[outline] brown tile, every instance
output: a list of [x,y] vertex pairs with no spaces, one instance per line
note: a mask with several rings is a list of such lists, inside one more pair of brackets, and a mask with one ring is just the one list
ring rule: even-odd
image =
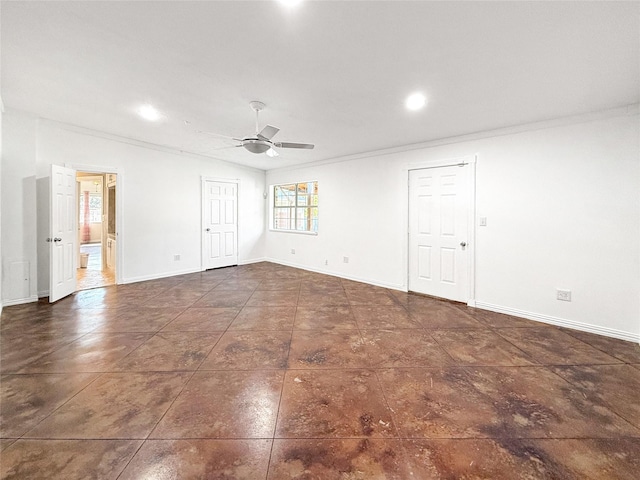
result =
[[515,439],[508,439],[511,448],[505,448],[498,442],[492,439],[458,439],[418,440],[405,440],[403,444],[406,450],[412,477],[428,479],[481,478],[496,480],[551,478],[569,478],[562,476],[554,476],[559,472],[549,464],[536,461],[528,456],[534,453],[534,449],[528,449],[523,445],[523,440]]
[[531,449],[526,453],[535,463],[551,464],[563,473],[550,478],[570,478],[594,480],[608,479],[625,480],[637,480],[640,469],[640,438],[604,438],[602,439],[542,439],[527,441]]
[[314,330],[293,330],[289,360],[289,368],[360,368],[369,366],[370,362],[365,349],[364,342],[359,332],[354,330],[327,330],[320,334]]
[[0,462],[0,478],[7,479],[56,479],[75,480],[116,478],[131,459],[142,442],[138,440],[33,440],[21,439],[14,443],[2,452],[2,462]]
[[0,438],[0,452],[2,452],[8,448],[11,445],[17,441],[17,438]]
[[563,329],[564,332],[622,361],[630,363],[640,364],[640,345],[636,342],[627,341],[586,332],[575,330]]
[[131,333],[90,333],[64,346],[52,353],[33,362],[21,370],[22,373],[53,373],[76,372],[103,372],[111,370],[117,362],[151,337],[151,334]]
[[453,367],[454,368],[436,369],[417,368],[385,370],[379,373],[380,379],[385,395],[402,436],[413,438],[475,438],[490,436],[482,431],[483,427],[497,421],[497,416],[493,409],[491,400],[481,391],[475,388],[472,376],[465,368]]
[[48,333],[17,335],[8,336],[4,332],[0,337],[0,370],[3,373],[16,372],[20,371],[35,361],[57,350],[81,337],[83,334],[65,335],[59,335]]
[[155,335],[115,365],[113,371],[181,371],[196,370],[215,345],[221,336],[221,332],[162,332]]
[[252,292],[259,286],[262,281],[262,274],[256,278],[250,278],[228,277],[218,284],[215,289],[215,293],[223,291],[245,291]]
[[[116,478],[132,456],[121,463],[110,447],[101,450],[94,439],[142,440],[153,434],[130,464],[125,476],[163,476],[265,479],[275,426],[270,478],[491,478],[624,479],[637,477],[640,431],[637,392],[640,388],[640,347],[633,343],[561,328],[422,295],[396,291],[266,262],[80,292],[53,304],[41,302],[3,308],[0,322],[0,381],[2,474],[25,478]],[[226,341],[213,355],[215,338]],[[199,362],[209,352],[209,369]],[[548,366],[528,366],[529,362],[544,361]],[[95,374],[117,368],[127,368],[122,372]],[[288,365],[285,342],[291,341]],[[13,454],[9,467],[4,452]],[[298,303],[284,306],[294,295]]]
[[271,458],[268,479],[274,480],[287,479],[320,479],[325,480],[364,479],[373,479],[406,480],[409,476],[406,460],[400,440],[363,438],[363,439],[308,439],[275,440]]
[[103,325],[111,321],[114,316],[120,313],[120,309],[112,309],[100,308],[96,309],[88,308],[77,308],[54,311],[52,307],[48,309],[44,307],[32,317],[3,323],[2,335],[16,335],[40,334],[61,336],[66,335],[79,335],[94,331]]
[[553,365],[590,364],[611,364],[620,363],[620,361],[555,328],[544,327],[546,328],[502,328],[496,332],[527,354],[534,360],[542,364]]
[[279,278],[275,279],[263,279],[257,287],[258,292],[264,290],[266,291],[271,290],[284,291],[282,290],[293,291],[297,291],[300,289],[301,281],[297,279],[286,279]]
[[158,331],[184,311],[184,308],[161,308],[140,306],[127,309],[120,312],[113,318],[97,327],[96,332],[147,332],[154,333]]
[[412,318],[420,322],[424,328],[433,329],[466,328],[483,328],[486,326],[454,306],[446,302],[437,302],[428,307],[411,305],[407,307]]
[[237,308],[243,307],[252,294],[253,290],[242,290],[238,291],[234,290],[231,291],[217,290],[218,287],[204,296],[192,306],[199,307]]
[[247,302],[246,306],[296,306],[298,299],[298,290],[257,290],[252,295]]
[[403,435],[412,438],[513,438],[638,436],[639,431],[605,407],[587,399],[577,390],[545,368],[541,367],[487,367],[471,369],[457,367],[438,370],[432,369],[403,369],[385,370],[379,374],[387,401],[395,413],[395,418]]
[[538,328],[547,326],[546,324],[514,316],[461,305],[459,306],[460,310],[480,321],[487,326],[494,328]]
[[399,330],[363,330],[362,335],[366,351],[370,359],[372,367],[432,366],[436,367],[450,365],[454,363],[450,356],[440,347],[429,333],[422,329],[403,329]]
[[172,439],[177,438],[269,438],[273,435],[284,373],[276,370],[268,371],[226,371],[196,372],[180,395],[152,433],[150,438]]
[[545,367],[484,367],[470,369],[474,387],[490,399],[497,421],[481,427],[482,431],[492,437],[529,438],[594,438],[624,436],[640,436],[640,431],[614,413],[599,401],[590,398]]
[[412,478],[440,480],[451,479],[481,479],[502,480],[525,479],[569,479],[585,477],[574,477],[565,469],[528,440],[507,438],[503,439],[451,439],[407,440],[403,442],[406,451]]
[[412,329],[421,328],[422,326],[418,321],[412,318],[406,308],[397,305],[383,306],[378,305],[374,306],[361,306],[353,305],[352,310],[359,327],[365,329],[386,329],[405,328]]
[[90,439],[145,438],[164,414],[183,387],[191,373],[112,373],[103,375],[53,413],[24,436],[28,438],[59,438]]
[[431,334],[437,342],[458,364],[467,365],[508,366],[532,365],[537,363],[531,359],[522,351],[491,330],[485,329],[449,329],[447,330],[432,330]]
[[429,296],[412,292],[405,292],[397,290],[388,290],[394,298],[397,304],[407,307],[422,308],[429,308],[429,307],[439,303],[451,303],[448,301]]
[[164,297],[176,295],[195,296],[199,295],[202,296],[207,293],[214,289],[220,282],[212,283],[214,284],[192,281],[190,282],[184,282],[169,289],[163,292],[161,296]]
[[267,471],[272,441],[267,439],[243,440],[217,440],[191,439],[189,440],[147,440],[118,479],[123,480],[136,480],[144,478],[183,479],[242,479],[251,480],[265,478]]
[[0,378],[0,431],[2,437],[18,437],[36,425],[97,377],[95,374],[33,374],[31,375],[5,375]]
[[291,330],[293,326],[294,318],[296,310],[296,306],[265,306],[259,307],[245,306],[238,315],[229,327],[229,330]]
[[319,291],[305,291],[301,290],[299,295],[298,304],[299,306],[308,307],[333,306],[340,305],[349,306],[349,302],[346,295],[343,290],[330,293]]
[[357,288],[355,289],[345,288],[345,290],[348,300],[351,305],[395,305],[396,303],[393,296],[385,289],[372,287],[367,288]]
[[77,372],[106,372],[112,369],[116,362],[124,357],[151,337],[151,334],[143,333],[88,333],[82,337],[58,349],[54,352],[31,363],[19,372],[24,373],[54,373]]
[[291,339],[291,331],[227,331],[199,368],[202,370],[235,369],[286,369]]
[[564,366],[554,367],[553,371],[572,384],[588,399],[597,403],[601,403],[636,426],[640,428],[640,370],[628,365],[582,365],[578,366]]
[[302,280],[300,284],[300,291],[307,293],[324,293],[328,295],[337,294],[344,294],[345,291],[342,285],[338,279],[334,280]]
[[391,412],[387,405],[374,372],[370,370],[313,371],[307,370],[291,370],[286,373],[276,432],[277,438],[356,437],[395,437],[397,433],[392,421]]
[[294,329],[306,330],[317,329],[323,330],[358,329],[351,307],[343,305],[343,306],[298,307],[295,314],[295,318]]
[[195,292],[186,290],[167,290],[154,297],[150,298],[144,303],[147,305],[152,305],[157,308],[186,308],[193,305],[206,295],[200,292],[196,291]]
[[179,316],[164,327],[163,331],[200,331],[204,332],[217,331],[225,331],[239,312],[240,308],[217,308],[213,307],[205,308],[199,308],[193,307],[187,309]]

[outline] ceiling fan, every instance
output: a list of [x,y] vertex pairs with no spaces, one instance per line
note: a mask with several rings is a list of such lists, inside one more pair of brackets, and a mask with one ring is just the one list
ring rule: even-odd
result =
[[[282,148],[313,149],[315,145],[304,143],[280,142],[272,142],[272,138],[279,132],[279,128],[267,124],[261,131],[259,128],[259,112],[265,108],[265,104],[259,101],[252,101],[249,105],[256,114],[256,133],[252,135],[241,138],[231,137],[226,137],[240,143],[234,147],[244,147],[247,151],[257,154],[265,153],[271,157],[276,157],[280,154],[273,147]],[[202,131],[197,132],[220,137],[224,136]]]

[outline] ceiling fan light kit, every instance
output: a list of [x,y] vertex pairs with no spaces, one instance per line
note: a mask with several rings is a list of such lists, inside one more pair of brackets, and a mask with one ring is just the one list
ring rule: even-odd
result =
[[266,141],[257,139],[244,139],[242,142],[242,146],[248,151],[252,153],[259,154],[264,153],[270,149],[271,147],[270,143]]
[[[265,153],[270,157],[275,157],[280,156],[274,147],[281,148],[314,149],[314,144],[284,142],[273,142],[272,138],[279,132],[279,128],[267,124],[261,131],[259,128],[259,112],[263,110],[266,106],[263,102],[257,101],[252,101],[248,104],[256,114],[256,131],[255,135],[241,138],[230,137],[240,143],[235,147],[243,147],[248,151],[255,154],[260,154]],[[217,136],[219,135],[206,132],[199,132]]]

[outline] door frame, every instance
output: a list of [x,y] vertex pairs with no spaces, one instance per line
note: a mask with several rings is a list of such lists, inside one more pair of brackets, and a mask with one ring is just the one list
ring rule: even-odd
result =
[[207,269],[205,265],[205,243],[204,239],[205,223],[205,185],[207,181],[227,183],[231,183],[236,184],[236,222],[237,232],[235,240],[236,244],[235,247],[238,260],[238,265],[240,264],[239,245],[239,238],[240,230],[239,226],[240,222],[239,212],[239,208],[241,185],[241,180],[237,179],[207,176],[201,176],[200,194],[201,198],[201,226],[200,224],[201,260],[200,271],[206,271]]
[[474,307],[476,303],[475,293],[476,280],[475,276],[476,270],[475,266],[476,260],[476,166],[478,154],[430,161],[414,162],[405,165],[403,170],[404,198],[404,210],[406,214],[403,218],[403,227],[406,234],[403,250],[403,263],[405,283],[403,287],[408,292],[409,278],[409,270],[410,226],[409,211],[410,193],[409,189],[410,183],[409,177],[410,171],[467,164],[469,169],[466,188],[468,213],[467,220],[468,237],[467,246],[467,275],[468,281],[467,290],[468,294],[467,305]]
[[123,216],[124,170],[118,167],[80,164],[72,163],[65,163],[64,167],[72,168],[78,171],[89,173],[104,174],[105,178],[103,187],[106,187],[106,174],[117,174],[116,187],[117,191],[116,200],[116,237],[117,241],[115,275],[115,285],[122,284],[122,273],[124,245]]

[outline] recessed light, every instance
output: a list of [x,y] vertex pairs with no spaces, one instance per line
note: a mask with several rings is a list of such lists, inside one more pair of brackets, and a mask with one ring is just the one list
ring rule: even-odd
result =
[[149,121],[156,121],[161,118],[161,114],[156,108],[149,104],[145,104],[138,108],[137,113],[143,118]]
[[421,93],[414,93],[407,98],[405,104],[408,110],[418,110],[424,107],[426,101],[426,97]]

